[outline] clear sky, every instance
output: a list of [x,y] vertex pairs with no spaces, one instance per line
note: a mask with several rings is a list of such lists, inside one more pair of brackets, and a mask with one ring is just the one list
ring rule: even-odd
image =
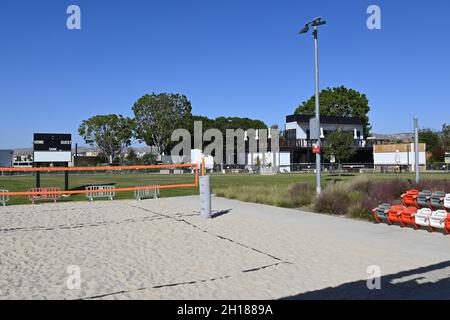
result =
[[[293,113],[298,104],[314,94],[313,43],[311,35],[299,36],[298,32],[304,23],[320,15],[329,22],[319,32],[321,87],[344,85],[367,94],[372,110],[369,116],[375,133],[411,132],[413,116],[418,115],[422,127],[440,128],[442,123],[450,121],[450,0],[411,1],[319,0],[312,1],[256,0],[54,0],[2,0],[0,4],[0,148],[31,147],[33,132],[69,132],[74,134],[74,141],[82,143],[76,131],[82,120],[97,114],[118,113],[131,116],[133,103],[145,93],[173,92],[186,94],[193,104],[193,113],[210,117],[225,116],[251,117],[282,126],[286,115]],[[82,30],[67,30],[66,25],[66,9],[72,3],[81,7]],[[382,30],[368,30],[366,9],[371,4],[379,5],[382,13]]]

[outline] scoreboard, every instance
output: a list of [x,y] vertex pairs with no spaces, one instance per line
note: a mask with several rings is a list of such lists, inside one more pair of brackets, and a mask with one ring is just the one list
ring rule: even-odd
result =
[[72,139],[71,134],[61,134],[39,133],[35,133],[33,141],[34,149],[34,162],[71,162],[72,158]]

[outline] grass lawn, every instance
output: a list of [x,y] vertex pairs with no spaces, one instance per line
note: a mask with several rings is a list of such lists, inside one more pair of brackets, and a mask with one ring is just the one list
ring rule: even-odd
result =
[[[211,175],[212,191],[218,196],[245,201],[287,207],[293,206],[289,201],[289,189],[296,183],[305,183],[315,184],[315,175],[302,173],[294,174],[281,174],[273,176],[247,175],[229,175],[215,174]],[[131,187],[157,184],[161,185],[181,183],[193,183],[194,175],[176,175],[144,174],[96,173],[94,174],[71,174],[69,188],[78,188],[89,185],[113,184],[117,187]],[[27,191],[35,186],[35,176],[0,176],[0,189],[6,189],[10,191]],[[64,187],[64,178],[61,174],[57,176],[41,174],[41,187]],[[192,195],[198,194],[198,190],[194,188],[182,188],[178,189],[161,189],[161,197]],[[361,174],[343,174],[342,176],[325,174],[322,176],[323,187],[330,183],[354,179]],[[416,175],[412,174],[364,174],[364,176],[377,180],[400,178],[414,180]],[[450,173],[425,173],[421,175],[422,179],[450,179]],[[31,203],[23,196],[11,198],[9,205]],[[84,201],[88,199],[83,195],[77,195],[61,199],[61,201]],[[133,199],[133,192],[126,192],[116,194],[116,199]]]

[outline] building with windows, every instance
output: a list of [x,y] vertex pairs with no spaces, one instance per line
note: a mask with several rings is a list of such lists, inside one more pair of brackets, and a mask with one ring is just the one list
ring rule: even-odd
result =
[[[286,117],[285,131],[284,135],[280,141],[280,150],[284,152],[290,152],[291,158],[291,164],[315,163],[315,155],[312,151],[313,144],[316,143],[316,139],[311,139],[310,124],[310,120],[315,116],[311,115],[290,115]],[[364,137],[364,126],[359,118],[353,117],[320,116],[320,138],[325,140],[328,133],[339,130],[352,132],[357,150],[356,155],[351,159],[347,161],[350,163],[373,163],[373,144],[382,144],[382,140]],[[327,161],[323,159],[324,163]]]

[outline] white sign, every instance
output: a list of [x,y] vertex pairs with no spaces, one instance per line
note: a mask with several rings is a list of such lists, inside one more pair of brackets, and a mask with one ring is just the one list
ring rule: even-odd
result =
[[64,152],[58,151],[54,152],[50,151],[35,151],[34,154],[34,162],[46,163],[53,162],[71,162],[72,160],[72,154],[70,151]]
[[320,139],[320,132],[319,125],[320,125],[318,120],[316,117],[312,117],[314,118],[311,118],[309,123],[310,135],[309,139],[312,140],[316,140]]

